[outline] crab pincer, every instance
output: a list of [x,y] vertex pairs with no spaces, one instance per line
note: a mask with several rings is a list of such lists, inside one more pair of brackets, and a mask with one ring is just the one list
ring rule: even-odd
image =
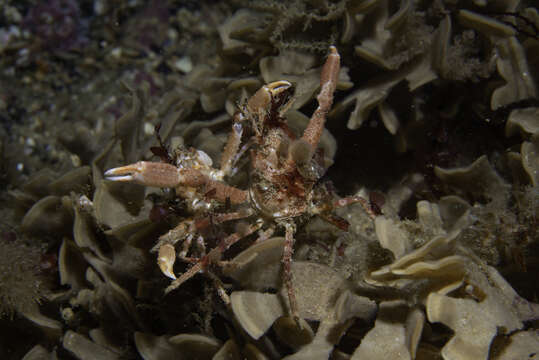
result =
[[130,165],[110,169],[105,172],[106,180],[132,182],[147,186],[163,188],[175,188],[181,191],[187,188],[192,188],[199,189],[201,194],[210,194],[212,198],[220,202],[230,201],[233,204],[244,203],[247,199],[247,192],[240,190],[214,179],[219,176],[212,176],[216,169],[199,169],[188,167],[177,167],[171,164],[156,162],[141,161]]
[[107,180],[129,182],[137,183],[143,185],[164,188],[172,188],[176,187],[186,180],[186,175],[181,175],[178,168],[170,164],[154,162],[140,161],[136,163],[107,170],[104,174]]

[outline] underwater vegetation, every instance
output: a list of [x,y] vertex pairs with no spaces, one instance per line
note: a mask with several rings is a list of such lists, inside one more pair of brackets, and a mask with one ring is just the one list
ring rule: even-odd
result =
[[539,69],[539,15],[535,2],[515,0],[373,0],[215,1],[7,0],[0,9],[0,357],[4,359],[480,359],[532,359],[539,355],[539,230],[539,103],[537,96]]
[[0,241],[3,257],[2,263],[0,263],[1,271],[0,285],[1,303],[0,314],[4,317],[12,317],[15,312],[23,313],[27,312],[35,306],[45,294],[44,280],[40,278],[39,274],[40,270],[37,266],[40,262],[40,254],[39,249],[33,248],[24,244],[20,240],[10,239],[11,234],[5,233]]
[[83,29],[84,24],[78,2],[67,0],[54,0],[46,2],[38,3],[29,9],[22,23],[22,30],[29,30],[35,36],[39,46],[53,52],[57,50],[68,50],[81,45],[85,42]]

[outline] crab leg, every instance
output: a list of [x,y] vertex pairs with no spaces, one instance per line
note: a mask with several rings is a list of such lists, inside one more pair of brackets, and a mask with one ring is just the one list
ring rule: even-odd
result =
[[242,134],[243,134],[243,126],[241,123],[241,113],[237,112],[235,116],[231,131],[226,144],[222,152],[220,167],[222,171],[225,175],[229,175],[233,174],[234,165],[237,159],[236,155],[238,152],[240,147]]
[[285,243],[282,260],[283,264],[283,281],[287,289],[288,296],[290,307],[291,315],[299,326],[298,306],[293,287],[292,280],[292,276],[291,265],[295,239],[294,240],[295,226],[291,223],[287,222],[284,224],[285,228]]
[[182,285],[183,283],[191,278],[199,272],[203,272],[209,263],[218,261],[222,254],[231,246],[243,238],[255,232],[261,228],[263,224],[263,221],[258,221],[254,224],[251,224],[241,231],[236,232],[222,239],[218,246],[214,248],[205,256],[196,263],[188,270],[175,280],[166,288],[165,293],[168,293]]
[[[151,251],[158,249],[158,258],[157,263],[163,274],[172,279],[177,280],[173,271],[173,267],[177,256],[174,245],[179,241],[183,239],[182,249],[178,255],[179,258],[187,262],[198,262],[198,259],[188,258],[187,255],[193,239],[196,233],[212,224],[218,224],[229,221],[245,218],[251,216],[254,212],[249,208],[244,210],[228,213],[212,215],[198,220],[188,219],[181,222],[174,228],[170,230],[159,238],[159,242]],[[204,246],[204,243],[199,241],[200,248]],[[197,239],[203,239],[200,235]]]
[[323,131],[327,114],[331,108],[333,101],[333,96],[337,85],[340,68],[340,56],[335,46],[330,46],[330,53],[321,71],[320,92],[317,97],[319,105],[313,114],[306,129],[304,131],[302,139],[311,145],[312,149],[316,149]]
[[107,170],[105,174],[107,180],[132,182],[147,186],[166,188],[189,187],[199,188],[211,198],[223,203],[229,200],[231,204],[239,204],[248,200],[248,192],[225,184],[219,181],[214,180],[202,172],[198,170],[190,168],[178,168],[172,164],[154,162],[141,161],[130,165],[115,168]]
[[195,225],[197,230],[199,230],[211,225],[215,225],[234,220],[236,220],[248,217],[254,214],[254,210],[250,208],[246,208],[239,211],[232,212],[226,213],[214,214],[195,221]]
[[364,198],[358,195],[354,196],[352,196],[339,199],[334,202],[333,207],[336,208],[348,206],[355,203],[359,203],[363,208],[366,213],[372,218],[370,219],[375,219],[376,215],[371,208],[368,201]]

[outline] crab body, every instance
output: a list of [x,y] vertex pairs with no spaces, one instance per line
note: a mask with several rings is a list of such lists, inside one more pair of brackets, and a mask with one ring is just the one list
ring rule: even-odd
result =
[[[359,202],[369,211],[365,200],[359,197],[347,198],[332,202],[323,187],[318,185],[318,180],[325,170],[323,155],[317,148],[324,126],[327,114],[331,107],[340,69],[340,57],[335,47],[331,47],[329,55],[321,71],[320,93],[317,97],[318,105],[301,137],[297,137],[288,127],[284,115],[291,105],[292,84],[287,81],[278,81],[262,86],[235,114],[230,135],[223,151],[219,168],[214,168],[211,159],[200,150],[184,150],[177,154],[175,164],[143,161],[134,164],[108,170],[105,174],[109,180],[137,182],[144,185],[175,189],[177,195],[185,199],[194,216],[180,222],[178,226],[161,236],[155,248],[158,253],[158,263],[163,273],[174,280],[166,291],[171,291],[199,272],[209,272],[209,264],[219,263],[224,252],[237,241],[258,231],[258,242],[268,238],[277,228],[285,228],[285,247],[283,251],[283,281],[286,286],[292,315],[297,319],[297,306],[292,286],[290,266],[292,259],[296,221],[300,218],[306,218],[317,214],[328,220],[336,219],[328,214],[333,208]],[[247,225],[220,240],[217,246],[206,252],[202,231],[207,226],[240,219],[247,220]],[[238,162],[247,151],[250,157],[249,188],[243,189],[228,185],[225,180],[236,173]],[[177,279],[172,268],[177,257],[194,265]],[[214,204],[229,204],[231,209],[224,213],[216,213]],[[195,257],[188,256],[193,240],[202,255]],[[219,293],[225,302],[229,301],[226,293],[219,285]],[[219,281],[211,274],[218,285]]]

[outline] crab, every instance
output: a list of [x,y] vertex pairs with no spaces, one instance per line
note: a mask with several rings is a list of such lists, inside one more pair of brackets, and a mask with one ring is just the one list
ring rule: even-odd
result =
[[[160,237],[154,249],[158,254],[157,262],[162,272],[173,280],[165,291],[172,291],[201,271],[209,274],[219,285],[219,281],[209,270],[210,264],[219,264],[226,250],[243,238],[258,232],[257,242],[267,239],[277,230],[284,229],[285,241],[282,258],[282,279],[287,291],[291,315],[298,321],[298,307],[292,283],[291,267],[297,223],[316,215],[320,216],[342,228],[347,229],[347,222],[332,214],[333,209],[360,202],[370,216],[375,217],[367,201],[358,195],[334,200],[327,188],[318,182],[328,166],[321,149],[317,149],[328,113],[331,108],[340,70],[340,56],[335,46],[331,46],[321,72],[320,91],[317,97],[318,105],[301,137],[296,137],[287,125],[285,114],[292,103],[292,84],[284,80],[273,82],[263,86],[237,111],[233,118],[232,129],[222,154],[219,168],[214,167],[211,158],[202,151],[194,149],[184,149],[176,155],[175,163],[143,161],[105,171],[107,180],[133,182],[148,186],[164,188],[174,188],[177,195],[185,200],[189,209],[194,216],[180,222],[177,226]],[[202,231],[211,225],[221,224],[234,220],[248,221],[235,232],[220,239],[217,246],[206,252]],[[242,189],[229,185],[224,181],[238,172],[238,162],[248,151],[250,155],[250,172],[248,189]],[[173,266],[177,257],[193,265],[177,278],[173,271]],[[194,240],[202,256],[188,256]],[[218,285],[218,292],[225,302],[230,303],[226,291]],[[226,212],[217,212],[225,204]]]

